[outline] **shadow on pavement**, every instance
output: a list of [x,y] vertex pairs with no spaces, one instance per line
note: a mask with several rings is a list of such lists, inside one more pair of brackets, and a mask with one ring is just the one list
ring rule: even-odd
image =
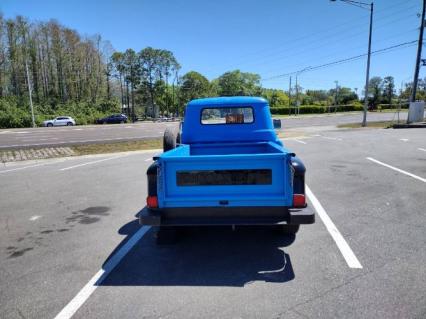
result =
[[[239,227],[234,231],[229,227],[217,227],[209,227],[185,228],[179,234],[178,241],[171,245],[157,246],[155,242],[156,229],[152,228],[131,250],[123,259],[99,285],[104,286],[232,286],[241,287],[254,281],[275,282],[280,283],[289,281],[295,278],[290,258],[281,248],[290,245],[294,240],[295,236],[286,236],[270,227]],[[119,233],[126,236],[122,243],[114,250],[105,262],[104,265],[139,228],[138,220],[134,220],[120,228]]]

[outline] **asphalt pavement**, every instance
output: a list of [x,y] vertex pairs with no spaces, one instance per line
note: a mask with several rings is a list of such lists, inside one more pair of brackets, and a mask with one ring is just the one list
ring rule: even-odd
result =
[[186,230],[175,245],[155,246],[155,229],[139,227],[136,216],[144,205],[146,194],[146,171],[154,152],[123,153],[15,163],[0,166],[0,318],[53,318],[59,314],[58,318],[226,318],[426,318],[426,249],[425,222],[426,192],[426,154],[425,129],[392,130],[374,129],[339,130],[318,127],[315,133],[308,129],[303,136],[283,138],[285,145],[300,156],[307,167],[307,184],[311,192],[309,204],[317,211],[316,224],[302,226],[296,237],[286,237],[266,227],[237,227],[235,231],[228,227],[212,227]]
[[25,148],[32,147],[63,146],[83,144],[92,144],[110,142],[128,141],[146,139],[152,139],[162,137],[166,128],[172,126],[178,126],[177,122],[141,122],[143,123],[125,124],[97,125],[77,126],[45,127],[18,129],[8,129],[0,130],[0,149]]

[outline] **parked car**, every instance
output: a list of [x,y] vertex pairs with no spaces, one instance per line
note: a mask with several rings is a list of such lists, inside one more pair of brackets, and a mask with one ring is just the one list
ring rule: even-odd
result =
[[154,162],[147,170],[148,189],[147,204],[142,210],[139,216],[140,225],[158,225],[161,232],[167,232],[176,226],[221,225],[274,225],[288,234],[296,234],[300,224],[313,224],[315,219],[313,210],[307,207],[305,195],[305,167],[301,160],[283,145],[275,132],[268,103],[265,99],[252,97],[222,97],[193,100],[187,105],[183,124],[178,133],[169,128],[164,132],[163,147],[164,152],[159,156],[154,157]]
[[76,124],[75,120],[71,117],[67,116],[59,116],[54,119],[50,120],[47,120],[43,122],[43,126],[49,127],[56,126],[71,126],[76,125]]
[[97,119],[96,122],[98,124],[114,124],[123,123],[127,123],[128,119],[128,118],[126,115],[122,114],[115,114],[99,119]]

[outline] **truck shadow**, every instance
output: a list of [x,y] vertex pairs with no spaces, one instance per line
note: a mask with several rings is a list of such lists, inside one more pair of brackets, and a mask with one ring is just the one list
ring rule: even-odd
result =
[[[110,273],[97,284],[101,286],[229,286],[242,287],[255,281],[283,283],[295,278],[290,256],[281,249],[294,241],[295,236],[286,236],[274,230],[270,227],[239,227],[234,231],[229,227],[199,227],[185,229],[179,236],[177,242],[171,245],[157,246],[155,242],[156,228],[151,228],[146,235],[142,238]],[[119,233],[126,236],[122,243],[113,251],[104,264],[115,254],[140,227],[137,219],[120,228]]]

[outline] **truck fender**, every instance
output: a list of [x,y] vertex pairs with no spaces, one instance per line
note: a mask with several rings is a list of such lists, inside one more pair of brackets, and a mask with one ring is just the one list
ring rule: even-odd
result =
[[293,193],[296,194],[305,194],[305,176],[306,168],[301,159],[296,156],[292,156],[294,157],[291,157],[291,166],[293,170]]
[[148,196],[157,196],[157,176],[158,164],[157,162],[153,162],[148,168],[146,174],[147,174],[148,190]]

